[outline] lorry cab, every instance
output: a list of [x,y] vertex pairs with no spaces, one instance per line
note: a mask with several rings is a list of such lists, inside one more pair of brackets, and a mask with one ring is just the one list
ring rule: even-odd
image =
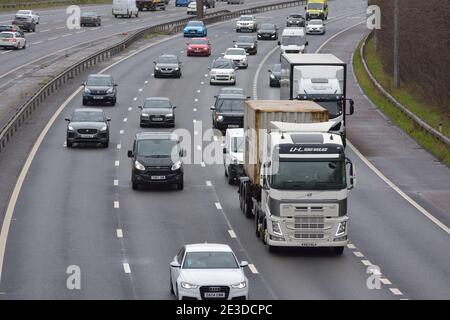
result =
[[282,33],[281,39],[278,43],[280,50],[281,54],[286,53],[297,54],[306,52],[306,47],[308,46],[308,42],[306,38],[306,33],[304,28],[294,27],[285,27]]
[[227,129],[226,131],[223,151],[224,167],[225,175],[227,178],[229,184],[233,184],[243,173],[243,161],[244,143],[245,145],[244,136],[244,128],[237,128],[235,129]]
[[306,20],[314,19],[318,19],[327,20],[329,11],[328,2],[328,0],[308,0],[307,6],[305,7],[306,15]]
[[130,18],[133,16],[138,17],[139,10],[136,3],[136,0],[113,0],[112,13],[115,18],[119,17],[126,17]]

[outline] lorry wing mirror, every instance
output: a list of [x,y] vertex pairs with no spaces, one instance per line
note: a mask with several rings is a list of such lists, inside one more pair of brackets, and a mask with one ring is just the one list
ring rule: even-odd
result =
[[223,149],[223,153],[226,154],[227,153],[227,149],[225,146]]
[[352,115],[354,112],[354,102],[351,98],[349,101],[349,115]]
[[66,117],[65,120],[65,121],[70,122],[70,117]]
[[279,47],[281,44],[281,42],[279,41],[277,43]]
[[266,175],[262,175],[262,187],[264,190],[268,190],[269,188],[268,184],[267,177]]
[[305,46],[309,46],[309,43],[310,42],[306,41]]
[[346,165],[349,166],[349,184],[350,184],[347,189],[350,190],[352,190],[354,187],[356,183],[356,179],[355,168],[353,164],[350,159],[346,158]]

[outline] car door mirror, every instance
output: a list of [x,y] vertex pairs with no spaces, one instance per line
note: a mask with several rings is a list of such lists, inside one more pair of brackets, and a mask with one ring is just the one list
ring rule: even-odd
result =
[[305,43],[305,46],[309,46],[309,42],[307,40]]
[[349,99],[349,110],[347,114],[348,115],[352,115],[354,112],[354,101],[351,99]]
[[65,121],[70,122],[70,118],[68,116],[67,118],[66,116]]
[[174,109],[176,109],[178,107],[175,105],[171,107]]
[[127,154],[129,158],[132,158],[133,156],[133,151],[132,150],[128,150],[128,153]]
[[85,86],[86,86],[86,82],[84,82],[80,85]]
[[248,267],[248,262],[246,261],[241,261],[240,263],[240,267]]
[[281,44],[281,42],[279,41],[277,43],[279,47]]
[[170,264],[171,267],[176,268],[180,268],[181,266],[178,262],[174,261],[173,260]]
[[107,117],[106,120],[108,122],[112,121],[111,120],[111,118]]
[[154,64],[156,64],[156,61],[153,61]]
[[137,108],[142,110],[143,108],[143,106],[137,106],[139,107]]
[[208,67],[208,70],[211,70],[211,67]]
[[210,109],[210,110],[215,111],[216,110],[215,106],[211,106]]
[[114,84],[114,87],[117,87],[118,85],[119,84]]
[[246,96],[246,99],[251,99],[251,96]]

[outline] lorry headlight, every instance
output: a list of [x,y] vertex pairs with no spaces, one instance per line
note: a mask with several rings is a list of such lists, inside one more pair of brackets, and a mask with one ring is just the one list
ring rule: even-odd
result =
[[242,282],[232,285],[231,286],[232,288],[241,289],[245,288],[247,285],[246,281],[242,281]]
[[139,170],[140,171],[145,171],[145,166],[140,163],[140,162],[136,160],[134,166],[135,164],[135,169]]
[[174,163],[171,168],[172,171],[175,171],[181,168],[182,166],[182,162],[180,161],[178,161]]
[[216,117],[216,121],[220,122],[223,121],[223,116],[220,115]]
[[272,229],[274,234],[281,236],[283,235],[281,229],[279,222],[273,221],[272,224]]
[[185,289],[194,289],[198,288],[198,285],[193,284],[186,282],[181,282],[181,287]]
[[346,227],[347,221],[344,221],[340,222],[336,232],[335,236],[342,236],[346,231]]

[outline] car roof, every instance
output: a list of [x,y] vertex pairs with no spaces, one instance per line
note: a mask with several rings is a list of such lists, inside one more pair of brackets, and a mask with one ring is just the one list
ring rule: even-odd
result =
[[242,15],[239,17],[243,18],[241,17],[252,17],[252,18],[255,16],[251,15]]
[[174,54],[162,54],[158,57],[167,57],[178,58],[178,56]]
[[187,24],[195,22],[196,23],[202,23],[203,25],[203,21],[197,20],[191,20],[187,22],[189,23]]
[[103,109],[97,108],[78,108],[73,111],[75,112],[83,112],[83,111],[98,112],[103,113]]
[[165,139],[177,141],[179,140],[179,137],[175,134],[171,132],[139,132],[135,135],[136,140],[142,140],[161,139]]
[[1,34],[13,34],[14,36],[15,32],[11,31],[3,31],[1,32],[0,33]]
[[112,78],[112,76],[111,75],[103,74],[91,74],[87,77],[91,77],[106,78]]
[[187,252],[233,252],[229,245],[224,244],[208,243],[199,243],[197,244],[189,244],[185,245],[186,251]]
[[144,100],[149,101],[160,101],[164,100],[166,101],[170,101],[170,99],[166,97],[148,97]]
[[217,97],[217,99],[244,99],[246,98],[244,94],[230,93],[220,93]]
[[228,48],[224,51],[232,50],[236,50],[245,51],[245,49],[243,48],[239,48],[231,47],[229,48]]
[[243,88],[235,87],[223,87],[225,88],[221,88],[220,92],[219,92],[220,94],[229,92],[234,91],[238,91],[243,93],[244,91],[244,89]]

